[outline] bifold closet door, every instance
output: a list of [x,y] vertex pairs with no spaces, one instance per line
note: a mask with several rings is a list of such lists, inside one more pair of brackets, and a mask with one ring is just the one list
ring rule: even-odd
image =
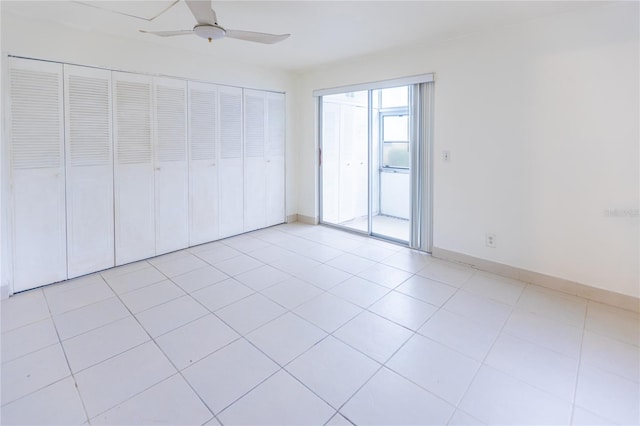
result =
[[13,261],[13,293],[67,279],[66,246],[64,130],[63,99],[63,71],[62,64],[10,58],[8,135],[9,139],[11,237]]
[[265,227],[267,223],[266,216],[267,192],[265,148],[267,123],[266,116],[266,92],[246,89],[244,93],[244,231],[249,231]]
[[65,98],[66,170],[66,182],[68,269],[68,277],[72,278],[114,266],[114,226],[112,133],[111,71],[92,68],[64,65]]
[[119,265],[155,256],[155,189],[153,147],[153,135],[152,78],[147,76],[117,72],[112,72],[114,100],[114,128],[115,166],[114,171],[116,264]]
[[242,89],[238,88],[220,86],[218,92],[219,99],[220,135],[219,184],[219,210],[220,214],[219,231],[219,237],[225,237],[239,234],[244,231],[243,222],[244,215],[243,162]]
[[205,83],[189,82],[189,182],[189,241],[191,246],[215,240],[219,235],[218,223],[219,219],[218,164],[218,142],[219,138],[218,99],[217,86]]
[[155,108],[155,148],[155,214],[156,236],[156,254],[161,254],[185,248],[189,246],[188,203],[189,197],[187,151],[187,83],[183,80],[164,78],[154,78]]
[[267,139],[265,148],[266,164],[266,180],[267,184],[266,193],[266,207],[265,211],[266,219],[266,225],[269,226],[282,223],[286,221],[286,213],[285,209],[286,205],[285,178],[285,95],[282,93],[271,93],[266,93],[267,117]]

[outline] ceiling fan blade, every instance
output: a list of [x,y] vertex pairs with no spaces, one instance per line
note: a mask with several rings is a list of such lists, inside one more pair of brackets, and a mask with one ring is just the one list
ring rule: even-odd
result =
[[184,35],[193,34],[193,30],[189,30],[169,31],[151,31],[139,30],[140,32],[148,34],[151,34],[163,37],[167,37]]
[[291,35],[289,34],[285,34],[279,35],[264,33],[248,31],[225,29],[226,32],[225,37],[254,42],[266,44],[272,44],[277,43],[286,39]]
[[196,20],[198,24],[217,24],[217,18],[215,12],[212,8],[210,0],[185,0],[188,6]]

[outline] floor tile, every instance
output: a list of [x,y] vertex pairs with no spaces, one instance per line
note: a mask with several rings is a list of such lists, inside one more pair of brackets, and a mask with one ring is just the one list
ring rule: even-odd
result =
[[[187,273],[198,269],[208,265],[207,263],[195,256],[188,253],[186,256],[158,263],[154,266],[161,272],[168,277],[173,277]],[[185,251],[180,253],[186,253]]]
[[418,333],[442,344],[478,361],[483,361],[498,336],[499,330],[485,326],[463,316],[441,309],[432,316],[418,331]]
[[578,327],[554,320],[552,320],[540,315],[528,312],[519,308],[515,308],[512,313],[504,328],[505,332],[512,335],[573,358],[578,358],[582,341],[583,329]]
[[121,299],[126,306],[135,314],[177,298],[185,294],[182,289],[169,280],[165,280],[155,284],[121,295]]
[[331,293],[363,308],[367,308],[391,291],[388,288],[378,285],[359,277],[352,277],[334,287],[330,291]]
[[358,276],[367,280],[391,289],[393,289],[412,276],[412,273],[379,263],[359,273]]
[[63,341],[63,347],[72,371],[77,372],[89,367],[150,340],[149,336],[146,332],[133,317],[129,316],[96,329]]
[[117,276],[126,274],[148,268],[151,266],[146,260],[139,261],[130,263],[123,265],[117,266],[113,268],[102,271],[100,273],[107,282],[109,282],[109,279]]
[[585,326],[585,328],[596,333],[613,338],[632,345],[640,346],[640,314],[599,303],[589,301]]
[[1,362],[5,363],[35,351],[54,344],[59,341],[53,322],[49,317],[47,319],[12,330],[2,334],[0,338],[1,343]]
[[226,248],[229,247],[223,244],[221,240],[211,242],[199,244],[188,248],[187,251],[192,254],[197,254],[202,252],[214,250],[218,249],[222,247]]
[[168,278],[155,268],[150,266],[123,274],[114,276],[106,276],[105,279],[114,292],[120,294],[139,289],[144,287],[167,279]]
[[195,254],[200,258],[208,263],[212,265],[231,259],[238,256],[242,254],[241,252],[225,245],[222,244],[222,243],[209,250],[199,251]]
[[193,257],[189,250],[179,250],[156,256],[147,260],[147,262],[155,267],[155,266],[159,264],[186,258]]
[[399,252],[381,261],[385,265],[397,268],[413,274],[423,269],[433,259],[427,254],[414,251],[403,252]]
[[438,309],[434,306],[429,304],[395,291],[392,291],[369,308],[369,310],[388,319],[412,330],[418,330]]
[[265,265],[238,275],[234,278],[256,291],[260,291],[264,289],[272,286],[291,277],[290,275],[284,272],[267,265]]
[[153,342],[148,342],[83,371],[75,375],[77,384],[88,414],[92,418],[117,405],[127,400],[133,396],[176,373],[175,369]]
[[143,425],[148,424],[187,425],[199,426],[214,417],[211,413],[181,376],[176,374],[124,402],[91,420],[92,425]]
[[352,275],[339,269],[323,264],[322,264],[298,274],[298,277],[324,290],[329,290],[352,276]]
[[244,339],[239,339],[182,371],[183,375],[213,412],[217,414],[281,368]]
[[463,288],[470,293],[475,294],[494,300],[511,305],[515,304],[526,287],[525,283],[485,272],[478,271],[468,280],[463,284]]
[[455,406],[461,399],[479,368],[480,363],[436,342],[416,334],[386,363],[387,367]]
[[136,317],[139,322],[152,337],[156,337],[182,326],[183,325],[208,314],[210,312],[188,295],[186,295],[136,314]]
[[206,266],[191,271],[184,274],[172,277],[172,281],[183,289],[185,292],[190,293],[208,286],[212,285],[229,278],[230,277],[214,267],[210,266]]
[[345,253],[344,251],[318,243],[316,243],[311,247],[306,250],[297,252],[304,256],[312,259],[319,262],[327,262]]
[[208,315],[161,336],[156,339],[157,343],[166,355],[179,370],[183,369],[230,343],[240,336],[236,333],[219,319],[213,315]]
[[569,424],[571,415],[571,404],[499,371],[487,366],[482,366],[463,399],[458,407],[484,423],[499,425],[522,425],[526,424],[537,425]]
[[287,310],[259,293],[256,293],[221,309],[214,313],[236,331],[243,335],[250,332],[259,327],[285,313]]
[[575,404],[590,411],[603,418],[610,419],[618,424],[631,425],[640,424],[639,399],[640,401],[640,384],[638,383],[604,371],[590,365],[586,364],[580,367],[576,392]]
[[89,284],[83,286],[73,291],[65,292],[59,292],[46,296],[49,307],[52,314],[56,315],[89,305],[115,296],[110,287],[100,278],[94,280]]
[[227,238],[221,241],[224,244],[237,250],[241,252],[246,253],[260,249],[267,248],[271,246],[271,244],[263,240],[245,234],[234,237]]
[[275,261],[286,257],[291,255],[292,252],[281,247],[275,246],[270,246],[250,252],[250,256],[259,260],[265,263],[270,264]]
[[259,267],[264,265],[263,263],[253,258],[243,254],[232,258],[218,263],[214,264],[215,267],[228,275],[233,276],[240,274]]
[[583,327],[585,319],[585,315],[587,303],[585,299],[580,298],[534,285],[528,285],[521,296],[517,305],[524,310],[558,321],[579,327]]
[[362,272],[371,266],[376,265],[374,261],[349,253],[345,253],[333,259],[327,263],[328,265],[352,274],[357,274]]
[[298,315],[329,333],[333,332],[361,312],[363,309],[357,306],[329,293],[325,293],[297,307],[294,312]]
[[452,417],[447,424],[450,426],[479,426],[485,424],[461,410],[456,410]]
[[501,329],[509,317],[512,308],[508,305],[471,294],[460,289],[443,307],[443,309],[461,315],[470,319],[479,324],[494,328]]
[[306,386],[335,408],[339,408],[380,368],[380,364],[374,361],[331,336],[329,336],[289,364],[286,369]]
[[397,253],[396,251],[385,247],[378,246],[371,244],[363,244],[363,245],[350,251],[353,252],[352,253],[365,258],[371,260],[375,262],[379,262]]
[[396,291],[413,297],[439,307],[443,305],[457,290],[455,287],[432,280],[418,275],[414,275],[396,288]]
[[386,362],[398,349],[403,344],[414,334],[409,330],[383,318],[369,312],[365,311],[353,319],[336,331],[333,335],[349,345],[362,352],[380,363]]
[[272,266],[280,270],[299,277],[305,274],[309,270],[321,264],[320,263],[304,256],[294,253],[291,254],[271,262]]
[[113,322],[131,315],[129,311],[124,304],[120,301],[118,297],[113,297],[81,308],[58,315],[53,318],[58,332],[62,340],[70,338]]
[[224,411],[218,416],[224,425],[301,425],[324,424],[336,411],[320,399],[285,372],[281,371],[271,377]]
[[322,290],[296,277],[292,277],[262,291],[263,294],[279,304],[290,310],[294,309],[301,304],[314,298],[323,293]]
[[438,425],[446,424],[455,408],[421,388],[383,367],[340,411],[352,423],[360,425]]
[[234,279],[228,279],[221,282],[194,292],[192,296],[211,311],[215,311],[221,308],[246,297],[254,293],[254,291]]
[[49,426],[58,425],[62,426],[73,425],[79,425],[87,420],[75,383],[71,377],[67,377],[20,399],[2,407],[2,420],[4,425],[36,425]]
[[633,381],[640,382],[640,348],[636,346],[627,344],[620,341],[593,333],[589,331],[585,331],[582,346],[582,352],[581,363],[591,365],[607,372],[615,374]]
[[583,408],[578,406],[574,406],[574,408],[571,425],[580,426],[597,426],[611,425],[615,423],[610,420],[605,419]]
[[336,413],[325,425],[326,426],[352,426],[352,423],[350,422],[340,414]]
[[417,272],[418,275],[448,284],[453,286],[460,287],[464,285],[472,276],[476,272],[472,268],[465,266],[455,264],[455,263],[437,260],[427,263],[421,270]]
[[6,404],[40,389],[70,375],[70,371],[61,346],[59,343],[23,356],[17,359],[2,364],[1,387],[2,406]]
[[502,334],[497,340],[486,359],[485,364],[510,375],[571,403],[573,399],[578,367],[577,359],[570,358],[553,351],[538,346],[518,338]]
[[287,313],[259,328],[245,337],[271,358],[279,364],[283,366],[295,358],[322,339],[326,336],[325,332],[306,321],[290,313]]
[[49,309],[42,290],[37,289],[31,291],[15,295],[0,302],[0,324],[2,333],[48,318],[50,315]]

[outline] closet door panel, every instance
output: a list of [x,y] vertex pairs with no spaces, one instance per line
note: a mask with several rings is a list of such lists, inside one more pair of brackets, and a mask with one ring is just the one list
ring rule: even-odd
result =
[[66,236],[64,146],[63,79],[62,65],[44,62],[11,58],[9,64],[10,69],[9,86],[9,118],[7,127],[9,139],[10,188],[13,291],[18,292],[65,279],[67,275],[66,260]]
[[266,225],[269,226],[282,223],[286,221],[286,210],[285,159],[285,95],[280,93],[268,93],[266,96],[267,114],[267,124],[266,163],[266,176],[265,181],[267,182],[266,199]]
[[217,86],[204,83],[189,82],[189,216],[189,241],[191,246],[215,240],[219,234],[218,224],[219,220],[218,189],[218,146],[219,134],[218,99]]
[[244,94],[244,222],[244,232],[266,227],[266,216],[267,190],[265,148],[266,136],[266,106],[265,92],[245,89]]
[[220,237],[225,237],[239,234],[243,232],[244,200],[244,182],[242,119],[242,89],[222,86],[219,89],[220,145],[219,176],[219,191],[220,221],[219,225]]
[[141,75],[113,72],[115,161],[115,220],[116,264],[119,265],[155,256],[155,187],[152,136],[152,78]]
[[186,82],[182,80],[162,78],[154,78],[155,108],[155,186],[156,254],[160,254],[181,249],[187,247],[189,243],[188,214],[188,174],[187,151],[187,118],[186,103],[187,99]]
[[65,87],[66,178],[67,212],[68,277],[71,278],[111,267],[115,264],[114,253],[113,172],[111,102],[111,72],[92,68],[64,65]]

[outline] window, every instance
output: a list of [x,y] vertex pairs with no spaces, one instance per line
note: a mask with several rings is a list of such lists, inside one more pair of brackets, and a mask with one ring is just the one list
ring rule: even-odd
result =
[[382,167],[389,168],[399,168],[408,169],[410,164],[409,129],[409,122],[407,113],[397,114],[386,112],[381,114],[381,131],[383,142],[383,161]]

